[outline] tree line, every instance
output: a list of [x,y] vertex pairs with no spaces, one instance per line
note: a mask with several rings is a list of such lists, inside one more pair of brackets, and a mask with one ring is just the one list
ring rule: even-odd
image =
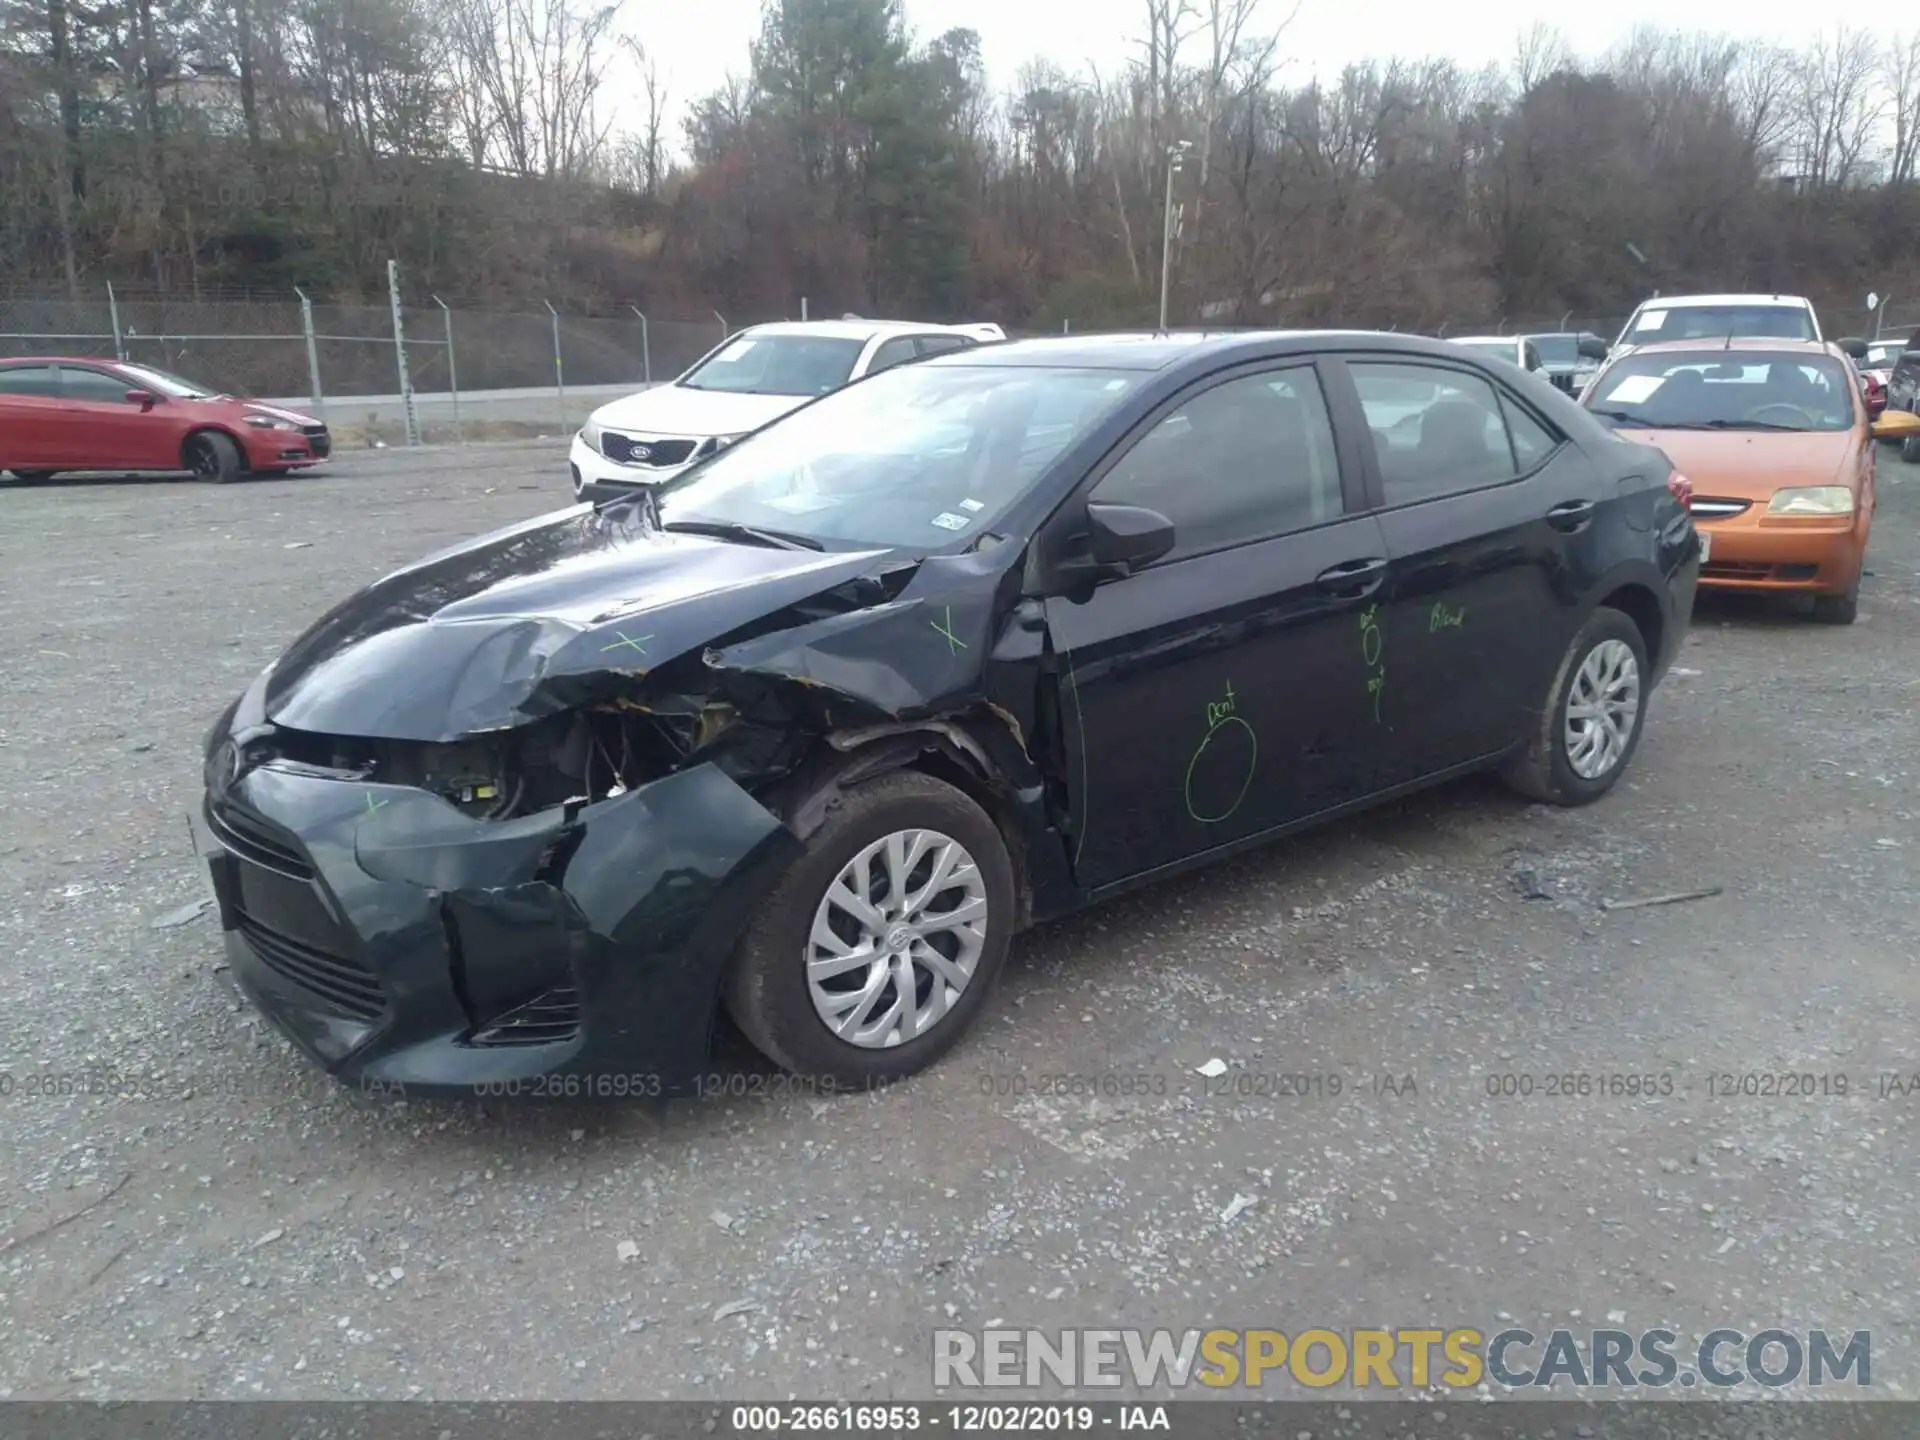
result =
[[641,305],[653,313],[766,317],[795,310],[980,318],[1042,328],[1151,321],[1168,250],[1176,322],[1400,325],[1619,313],[1656,288],[1794,290],[1854,310],[1869,289],[1912,296],[1920,284],[1920,38],[1833,29],[1796,50],[1706,34],[1637,31],[1604,56],[1578,56],[1547,26],[1519,37],[1510,63],[1474,71],[1444,60],[1379,59],[1311,83],[1287,83],[1287,0],[1136,0],[1133,58],[1107,70],[1036,60],[996,89],[971,31],[909,36],[896,0],[766,0],[759,37],[725,85],[688,105],[681,136],[638,0],[0,0],[0,277],[77,294],[101,280],[180,296],[253,288],[354,300],[382,290],[388,258],[400,259],[412,285],[479,304]]

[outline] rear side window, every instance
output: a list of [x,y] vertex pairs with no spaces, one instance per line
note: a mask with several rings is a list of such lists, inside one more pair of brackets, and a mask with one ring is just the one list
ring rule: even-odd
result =
[[873,374],[917,358],[913,340],[909,336],[887,340],[877,349],[868,369],[868,374]]
[[917,337],[919,352],[922,356],[938,354],[970,347],[974,342],[964,337],[956,336],[929,335]]
[[15,395],[52,397],[58,394],[56,374],[52,366],[0,368],[0,395]]
[[1506,482],[1531,469],[1558,441],[1516,406],[1504,401],[1489,382],[1460,370],[1416,363],[1358,363],[1348,364],[1371,432],[1388,506],[1408,505]]

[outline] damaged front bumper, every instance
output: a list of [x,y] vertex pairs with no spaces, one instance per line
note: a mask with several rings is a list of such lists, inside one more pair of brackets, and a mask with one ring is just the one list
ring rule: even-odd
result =
[[209,786],[195,834],[213,884],[232,974],[243,991],[300,1049],[345,1083],[410,1094],[665,1095],[691,1088],[706,1058],[721,978],[746,917],[801,847],[782,823],[716,767],[700,764],[608,799],[505,821],[476,820],[427,790],[374,783],[301,765],[271,762]]

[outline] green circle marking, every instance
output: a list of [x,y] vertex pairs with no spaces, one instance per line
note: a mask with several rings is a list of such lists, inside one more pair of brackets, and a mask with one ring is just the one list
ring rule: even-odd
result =
[[[1185,780],[1185,799],[1189,815],[1200,824],[1219,823],[1231,817],[1243,802],[1250,788],[1257,764],[1258,746],[1257,735],[1245,720],[1237,716],[1229,716],[1210,729],[1195,751],[1187,769]],[[1191,787],[1194,770],[1214,738],[1229,726],[1237,726],[1247,733],[1251,747],[1245,777],[1238,792],[1230,804],[1218,814],[1202,814],[1195,805]]]

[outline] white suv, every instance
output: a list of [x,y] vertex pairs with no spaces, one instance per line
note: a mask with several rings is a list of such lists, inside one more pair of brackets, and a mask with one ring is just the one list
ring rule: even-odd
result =
[[569,466],[576,499],[595,498],[667,481],[689,465],[808,402],[864,376],[929,355],[1004,339],[998,328],[851,320],[769,323],[733,334],[676,379],[596,409],[573,440]]
[[1731,338],[1788,339],[1820,343],[1824,341],[1813,304],[1803,297],[1786,295],[1717,294],[1655,297],[1642,303],[1625,325],[1613,347],[1615,357],[1639,345],[1674,340]]

